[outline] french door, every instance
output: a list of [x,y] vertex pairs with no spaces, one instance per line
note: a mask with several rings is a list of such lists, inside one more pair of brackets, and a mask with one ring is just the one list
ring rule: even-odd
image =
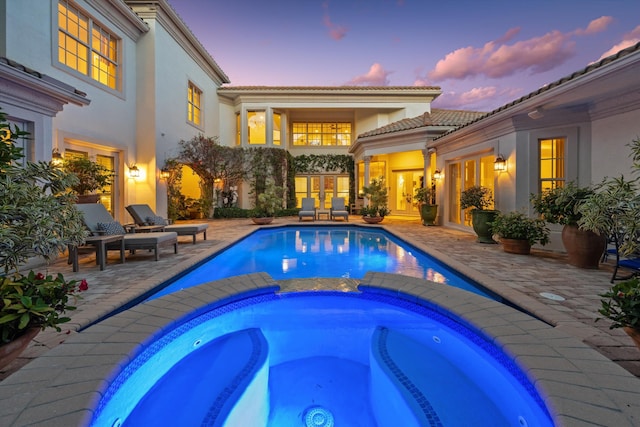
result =
[[471,218],[470,209],[461,210],[460,206],[460,198],[462,191],[476,185],[478,185],[489,188],[493,196],[495,194],[494,154],[486,156],[479,156],[463,159],[459,161],[450,163],[447,166],[449,222],[467,226],[471,226]]

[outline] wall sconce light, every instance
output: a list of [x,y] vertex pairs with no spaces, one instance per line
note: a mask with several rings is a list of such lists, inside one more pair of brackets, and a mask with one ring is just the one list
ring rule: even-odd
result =
[[507,167],[507,163],[505,158],[500,154],[498,154],[494,163],[494,171],[503,172],[501,171],[506,171]]
[[160,172],[160,179],[163,180],[167,180],[170,176],[170,171],[166,168],[162,168]]
[[61,154],[58,149],[59,148],[54,148],[52,151],[52,158],[51,163],[54,167],[58,167],[62,166],[63,162],[63,158]]
[[433,179],[438,180],[439,180],[443,178],[443,176],[442,172],[438,169],[436,169],[433,174]]
[[132,178],[138,178],[140,175],[140,171],[138,167],[134,164],[129,167],[129,177]]
[[540,107],[538,107],[528,113],[528,116],[532,119],[536,120],[541,118],[544,117],[544,110]]

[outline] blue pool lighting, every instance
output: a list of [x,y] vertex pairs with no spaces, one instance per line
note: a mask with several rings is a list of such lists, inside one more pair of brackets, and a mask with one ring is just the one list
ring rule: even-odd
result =
[[486,336],[451,313],[424,300],[400,298],[365,286],[358,292],[311,292],[277,293],[272,291],[241,296],[198,310],[170,327],[144,346],[142,351],[121,367],[95,409],[91,426],[190,425],[276,427],[307,426],[401,426],[405,427],[473,425],[486,426],[553,426],[552,418],[536,388],[516,363]]
[[385,272],[420,278],[461,288],[492,299],[501,300],[497,296],[416,248],[384,230],[353,226],[289,226],[274,228],[260,229],[178,278],[165,285],[151,298],[156,298],[192,286],[233,276],[265,271],[275,280],[314,278],[329,278],[362,279],[367,272]]

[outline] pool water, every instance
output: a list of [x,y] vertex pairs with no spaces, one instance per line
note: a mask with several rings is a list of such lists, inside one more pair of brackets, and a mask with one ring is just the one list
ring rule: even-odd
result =
[[233,276],[258,272],[266,272],[275,280],[311,278],[341,278],[362,279],[367,272],[382,272],[400,274],[455,286],[492,299],[500,300],[500,298],[407,243],[385,231],[355,226],[325,227],[300,226],[260,229],[169,284],[154,295],[152,299],[192,286]]
[[404,426],[553,426],[542,399],[520,368],[487,338],[466,326],[453,315],[424,301],[419,303],[365,290],[361,293],[323,292],[270,293],[240,298],[206,310],[198,310],[199,315],[175,326],[153,342],[144,344],[144,351],[125,365],[106,391],[95,412],[92,426],[192,425],[288,427],[295,426]]

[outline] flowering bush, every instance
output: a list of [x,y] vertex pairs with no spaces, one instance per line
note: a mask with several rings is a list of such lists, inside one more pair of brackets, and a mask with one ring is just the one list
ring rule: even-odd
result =
[[75,306],[69,304],[71,298],[75,302],[79,296],[78,293],[89,289],[86,280],[77,281],[77,280],[66,281],[61,273],[55,276],[31,272],[27,275],[18,274],[5,276],[0,276],[0,342],[5,343],[11,341],[31,327],[52,327],[59,331],[61,330],[58,324],[67,322],[71,319],[61,315],[68,311],[75,310]]
[[605,317],[613,321],[610,327],[611,329],[623,327],[628,327],[636,329],[640,329],[640,279],[635,278],[620,282],[612,286],[608,292],[600,295],[602,298],[599,313]]

